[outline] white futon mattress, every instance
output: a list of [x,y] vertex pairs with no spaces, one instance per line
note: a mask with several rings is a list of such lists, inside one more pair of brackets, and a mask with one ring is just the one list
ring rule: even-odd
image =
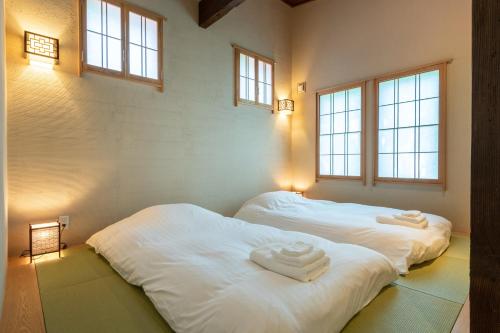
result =
[[[233,218],[226,218],[218,214],[190,204],[174,204],[151,207],[137,213],[95,234],[86,242],[106,258],[117,272],[130,283],[142,287],[161,315],[176,332],[338,332],[356,313],[370,302],[382,288],[397,278],[397,271],[386,257],[369,249],[353,245],[339,244],[317,237],[300,233],[282,231],[272,227],[252,224]],[[331,259],[330,269],[318,279],[308,284],[268,271],[249,260],[249,253],[256,247],[273,242],[291,242],[299,240],[310,243],[323,249]]]
[[348,203],[338,203],[330,201],[308,199],[291,192],[279,191],[262,194],[246,202],[234,217],[248,222],[272,226],[283,230],[298,231],[322,237],[335,242],[360,245],[374,250],[388,257],[398,269],[400,274],[407,274],[411,265],[433,259],[441,255],[449,245],[452,226],[448,220],[442,217],[430,214],[425,214],[429,223],[428,227],[424,229],[418,229],[394,225],[381,224],[376,221],[376,216],[397,214],[403,212],[396,209]]

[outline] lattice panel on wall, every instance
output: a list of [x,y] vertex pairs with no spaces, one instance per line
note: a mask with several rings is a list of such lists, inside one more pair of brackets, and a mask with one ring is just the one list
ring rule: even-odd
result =
[[59,59],[59,43],[58,39],[53,38],[26,31],[25,32],[25,52],[27,53],[45,57],[55,59]]

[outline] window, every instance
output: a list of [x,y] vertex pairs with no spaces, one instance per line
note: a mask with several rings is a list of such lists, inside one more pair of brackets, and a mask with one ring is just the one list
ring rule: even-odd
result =
[[246,104],[256,105],[271,109],[273,108],[274,96],[274,62],[273,60],[236,46],[234,46],[235,54],[235,105]]
[[376,114],[375,166],[375,181],[429,183],[444,184],[444,151],[445,126],[444,121],[446,84],[445,86],[446,64],[444,63],[405,73],[386,76],[375,80]]
[[365,83],[361,82],[325,90],[317,93],[317,178],[331,178],[364,180],[364,155],[365,93]]
[[112,0],[81,0],[81,20],[82,70],[138,81],[153,85],[163,90],[163,70],[162,66],[163,56],[162,40],[163,30],[163,17],[140,8],[120,1]]

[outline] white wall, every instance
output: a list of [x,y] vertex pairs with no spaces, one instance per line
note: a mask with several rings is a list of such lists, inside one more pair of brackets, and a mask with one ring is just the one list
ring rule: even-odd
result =
[[6,203],[6,171],[5,162],[6,142],[5,138],[6,114],[6,95],[5,91],[6,87],[5,76],[5,30],[4,7],[4,1],[0,0],[0,315],[1,317],[3,303],[7,258],[7,216]]
[[[418,209],[442,215],[451,220],[456,231],[469,232],[471,100],[471,0],[348,0],[317,0],[296,8],[293,12],[292,82],[297,110],[293,116],[292,133],[292,159],[294,183],[299,187],[307,190],[310,197],[341,201],[350,201],[408,209]],[[320,89],[364,79],[369,77],[438,61],[453,57],[453,63],[448,66],[447,151],[447,188],[444,193],[439,187],[416,185],[372,185],[373,84],[367,86],[367,186],[358,182],[322,180],[315,184],[315,92]],[[296,94],[296,83],[307,81],[307,94]]]
[[[197,0],[147,0],[134,2],[167,17],[164,36],[165,48],[165,92],[161,93],[148,86],[87,73],[81,78],[77,76],[78,33],[77,0],[6,0],[7,25],[9,181],[9,247],[11,255],[17,255],[28,246],[28,223],[68,214],[71,218],[70,229],[64,232],[63,239],[72,244],[83,242],[94,232],[145,207],[162,203],[191,202],[228,215],[233,214],[245,200],[261,192],[277,189],[290,181],[290,119],[253,107],[233,107],[233,54],[231,42],[276,59],[277,95],[286,96],[290,93],[291,71],[289,17],[291,9],[280,1],[248,0],[207,30],[197,27]],[[54,70],[44,70],[28,65],[23,56],[23,30],[29,30],[61,39],[61,60]]]

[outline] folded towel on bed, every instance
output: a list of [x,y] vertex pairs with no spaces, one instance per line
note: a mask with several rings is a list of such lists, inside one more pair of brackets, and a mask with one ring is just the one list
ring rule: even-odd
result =
[[305,254],[309,253],[313,250],[313,246],[300,241],[290,244],[284,244],[280,251],[281,254],[285,256],[295,257],[296,256],[301,256]]
[[419,223],[415,223],[409,222],[391,217],[389,216],[377,216],[376,219],[378,223],[385,224],[396,225],[414,228],[419,229],[423,229],[427,227],[429,222],[425,219]]
[[292,266],[297,267],[303,267],[312,263],[320,259],[325,256],[325,252],[320,249],[313,249],[312,251],[306,254],[299,256],[288,256],[284,255],[280,252],[272,250],[273,257],[279,262]]
[[419,215],[415,217],[411,217],[399,214],[395,215],[393,215],[393,217],[399,220],[403,221],[417,224],[422,222],[422,221],[426,220],[426,217],[423,215]]
[[329,269],[330,259],[327,255],[313,263],[300,268],[291,266],[277,261],[273,256],[273,251],[279,251],[285,245],[281,244],[270,244],[254,249],[250,255],[250,259],[266,269],[285,276],[304,282],[309,282],[318,278]]
[[401,213],[399,213],[403,216],[412,217],[417,217],[422,214],[422,212],[417,210],[407,210],[409,211],[404,211]]

